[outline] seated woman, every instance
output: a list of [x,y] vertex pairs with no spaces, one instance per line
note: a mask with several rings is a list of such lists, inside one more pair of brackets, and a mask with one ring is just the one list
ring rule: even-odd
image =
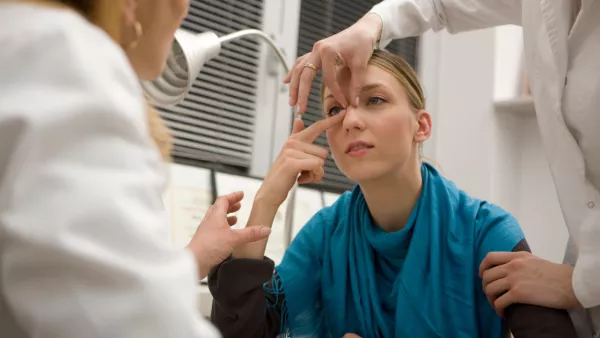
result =
[[[431,117],[425,110],[424,95],[415,71],[400,57],[383,51],[376,51],[370,61],[357,107],[342,108],[326,87],[322,92],[325,118],[304,129],[302,121],[296,120],[293,132],[267,176],[253,204],[249,226],[269,224],[298,176],[299,183],[320,181],[324,173],[323,164],[328,151],[311,144],[325,129],[333,157],[341,171],[358,184],[353,190],[342,195],[333,206],[322,209],[303,227],[287,250],[281,264],[275,268],[272,261],[263,257],[266,243],[254,243],[233,252],[233,257],[215,268],[209,276],[209,285],[214,298],[212,318],[225,337],[274,337],[285,334],[295,337],[424,337],[501,337],[505,333],[502,320],[487,301],[478,272],[480,263],[488,252],[528,249],[523,233],[515,219],[501,208],[468,195],[438,173],[434,167],[420,160],[420,146],[431,135]],[[514,304],[506,313],[508,323],[516,337],[570,337],[575,334],[567,312]],[[350,84],[347,74],[340,73],[338,78],[342,90],[347,92]]]

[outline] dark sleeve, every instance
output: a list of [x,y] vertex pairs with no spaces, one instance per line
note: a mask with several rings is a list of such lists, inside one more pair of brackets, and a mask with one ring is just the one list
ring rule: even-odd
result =
[[[526,304],[514,304],[506,308],[505,313],[505,322],[515,338],[549,338],[554,337],[566,338],[577,337],[573,324],[567,311]],[[527,242],[524,238],[513,248],[512,252],[524,251],[531,252]]]
[[264,338],[274,338],[281,332],[281,318],[282,308],[285,303],[283,291],[280,287],[278,278],[274,270],[274,262],[265,257],[265,260],[247,259],[229,259],[217,266],[208,275],[208,285],[213,298],[211,321],[220,331],[224,338],[233,337]]

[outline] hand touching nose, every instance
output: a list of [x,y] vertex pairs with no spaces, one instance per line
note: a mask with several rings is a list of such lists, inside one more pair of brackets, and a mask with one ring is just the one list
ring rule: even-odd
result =
[[[298,58],[294,66],[286,76],[283,82],[290,85],[289,94],[291,106],[298,105],[298,114],[306,112],[310,89],[319,69],[322,69],[323,81],[338,102],[345,107],[349,105],[358,106],[358,94],[363,84],[367,66],[382,29],[382,20],[378,15],[371,13],[366,15],[352,26],[337,34],[317,42],[314,46],[312,51]],[[351,85],[349,97],[343,94],[338,77],[338,69],[348,68],[351,75]]]
[[278,157],[275,161],[268,174],[266,175],[262,185],[257,195],[257,200],[264,202],[277,207],[283,202],[296,181],[302,184],[314,182],[319,182],[325,174],[324,165],[328,155],[328,150],[313,144],[317,137],[328,129],[341,123],[344,117],[344,112],[334,116],[320,120],[314,123],[310,127],[305,128],[302,120],[298,119],[294,122],[293,132],[284,145]]

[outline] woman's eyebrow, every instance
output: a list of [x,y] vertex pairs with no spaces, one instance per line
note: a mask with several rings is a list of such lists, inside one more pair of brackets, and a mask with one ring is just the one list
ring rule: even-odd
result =
[[[361,92],[361,93],[364,92],[372,90],[382,86],[384,86],[380,83],[371,83],[362,87]],[[324,98],[327,99],[332,98],[334,94],[330,93]]]

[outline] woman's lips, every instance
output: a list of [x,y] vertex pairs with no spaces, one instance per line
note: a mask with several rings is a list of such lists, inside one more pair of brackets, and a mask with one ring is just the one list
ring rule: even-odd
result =
[[346,154],[352,157],[358,157],[366,155],[373,147],[373,145],[363,141],[354,141],[349,144],[346,149]]

